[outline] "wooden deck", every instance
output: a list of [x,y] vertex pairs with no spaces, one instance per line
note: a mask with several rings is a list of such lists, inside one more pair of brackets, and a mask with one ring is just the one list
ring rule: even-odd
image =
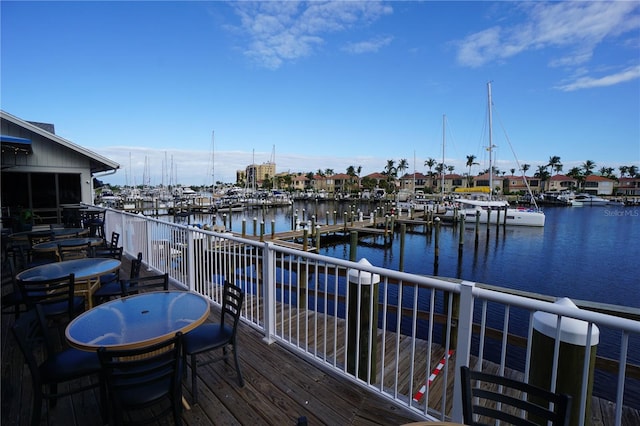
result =
[[[397,425],[420,420],[415,414],[374,393],[356,385],[328,369],[324,369],[276,343],[269,345],[263,342],[262,335],[248,325],[241,324],[238,337],[239,351],[245,386],[239,388],[233,366],[222,361],[200,368],[199,403],[183,413],[183,420],[186,425],[232,425],[241,424],[264,425],[295,425],[298,418],[304,416],[310,425],[332,424],[371,425]],[[1,425],[29,425],[31,398],[31,382],[29,372],[8,330],[14,318],[6,315],[2,316],[1,338],[2,350]],[[100,425],[98,390],[61,399],[50,415],[50,425]],[[594,397],[591,406],[591,425],[613,425],[614,404]],[[436,381],[430,390],[430,401],[438,401],[443,388],[452,388],[456,376],[450,373],[448,382]],[[622,425],[640,425],[640,416],[637,410],[624,409]],[[408,359],[400,359],[399,371],[410,372]],[[183,387],[186,400],[191,401],[190,378]],[[440,359],[442,352],[440,348],[431,355],[434,362]],[[218,319],[218,311],[214,306],[210,320]],[[128,274],[129,262],[124,262],[122,274]],[[389,371],[384,383],[391,383],[393,374]],[[399,379],[404,383],[409,383],[407,374]],[[40,424],[46,424],[46,407]],[[157,424],[171,424],[168,419]],[[448,400],[448,409],[453,401]],[[345,354],[335,354],[340,358]],[[388,334],[387,339],[395,338]]]
[[[371,425],[396,425],[419,420],[415,415],[385,399],[358,386],[330,371],[324,370],[277,344],[267,345],[262,340],[263,336],[247,325],[241,324],[238,336],[239,354],[245,385],[242,389],[238,386],[233,365],[219,362],[200,368],[199,403],[182,413],[185,425],[295,425],[299,417],[306,416],[310,425],[332,424]],[[2,315],[1,338],[2,379],[1,388],[1,422],[3,426],[29,424],[32,397],[30,373],[9,331],[14,317],[10,315]],[[55,409],[50,412],[49,425],[98,425],[102,423],[99,414],[99,391],[95,390],[60,399]],[[183,388],[186,401],[191,402],[190,377]],[[216,320],[219,312],[214,308],[209,320]],[[46,407],[43,407],[43,417],[40,424],[46,424]],[[172,420],[168,419],[157,424],[171,424]],[[122,269],[127,269],[130,265],[124,264]]]

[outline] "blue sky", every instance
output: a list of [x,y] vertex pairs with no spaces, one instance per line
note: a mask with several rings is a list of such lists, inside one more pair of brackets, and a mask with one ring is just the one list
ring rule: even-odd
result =
[[426,158],[443,159],[443,138],[445,162],[464,174],[467,154],[477,158],[472,175],[487,167],[487,82],[492,81],[494,162],[504,171],[529,163],[529,176],[553,156],[560,156],[565,172],[591,159],[599,167],[640,166],[640,1],[522,2],[354,2],[265,2],[23,2],[1,1],[1,109],[25,120],[53,123],[58,135],[118,162],[123,169],[103,180],[115,184],[212,184],[212,179],[233,182],[237,169],[275,159],[277,171],[306,172],[329,168],[344,173],[349,166],[362,167],[362,175],[383,170],[388,160],[408,159],[411,171],[426,172]]

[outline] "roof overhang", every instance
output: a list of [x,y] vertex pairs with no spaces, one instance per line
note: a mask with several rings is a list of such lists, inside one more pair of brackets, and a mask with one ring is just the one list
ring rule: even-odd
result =
[[32,145],[30,139],[12,136],[6,135],[0,135],[1,148],[3,152],[12,152],[15,154],[32,154]]
[[[121,165],[107,158],[85,148],[70,141],[45,130],[31,123],[18,118],[4,111],[0,110],[0,115],[2,119],[13,123],[31,132],[44,137],[69,149],[73,150],[87,157],[90,161],[91,175],[98,173],[118,170]],[[8,136],[12,138],[25,140],[29,141],[29,146],[32,141],[22,138],[17,138],[13,136]],[[3,138],[2,149],[6,146]]]

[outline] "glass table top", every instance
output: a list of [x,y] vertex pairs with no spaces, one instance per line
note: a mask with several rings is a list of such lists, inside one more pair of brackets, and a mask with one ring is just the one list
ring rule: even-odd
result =
[[66,338],[72,346],[84,350],[96,350],[101,347],[124,349],[150,345],[173,337],[177,331],[187,332],[205,321],[209,314],[210,308],[209,301],[196,293],[184,291],[160,291],[144,293],[114,300],[100,305],[80,315],[69,324],[66,330]]
[[121,262],[117,259],[105,258],[87,258],[83,259],[71,260],[40,265],[26,270],[16,275],[16,279],[21,280],[40,280],[58,278],[74,273],[76,281],[96,277],[116,270],[121,266]]

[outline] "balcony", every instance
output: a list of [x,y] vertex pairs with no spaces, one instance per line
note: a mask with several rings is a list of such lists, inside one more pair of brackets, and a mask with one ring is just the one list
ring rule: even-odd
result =
[[[418,420],[461,421],[458,375],[460,365],[481,366],[483,371],[500,373],[525,380],[536,375],[538,348],[534,346],[534,313],[542,312],[558,316],[557,326],[570,319],[582,320],[588,331],[598,327],[601,339],[596,354],[584,349],[579,354],[581,371],[588,371],[592,359],[595,366],[594,386],[601,397],[592,396],[587,380],[576,390],[577,422],[608,425],[640,424],[638,411],[640,380],[639,362],[640,324],[637,313],[628,312],[630,319],[585,309],[575,309],[527,296],[508,294],[485,286],[407,274],[308,253],[266,242],[204,231],[110,210],[106,220],[107,233],[119,232],[127,254],[143,253],[147,273],[169,272],[173,286],[198,292],[211,300],[214,307],[220,303],[222,276],[242,286],[247,295],[240,335],[241,361],[247,385],[238,389],[233,368],[217,363],[202,370],[200,403],[184,414],[186,424],[295,424],[297,417],[306,416],[311,424],[401,424]],[[2,332],[3,348],[2,424],[24,424],[30,402],[26,367],[20,369],[16,348],[6,334],[9,320],[3,316]],[[84,395],[59,404],[52,415],[69,424],[96,424],[97,395]],[[550,358],[552,388],[559,386],[560,345],[553,343]],[[377,315],[376,328],[368,327],[365,312]],[[436,374],[429,386],[428,376]],[[443,369],[436,368],[443,359]]]

